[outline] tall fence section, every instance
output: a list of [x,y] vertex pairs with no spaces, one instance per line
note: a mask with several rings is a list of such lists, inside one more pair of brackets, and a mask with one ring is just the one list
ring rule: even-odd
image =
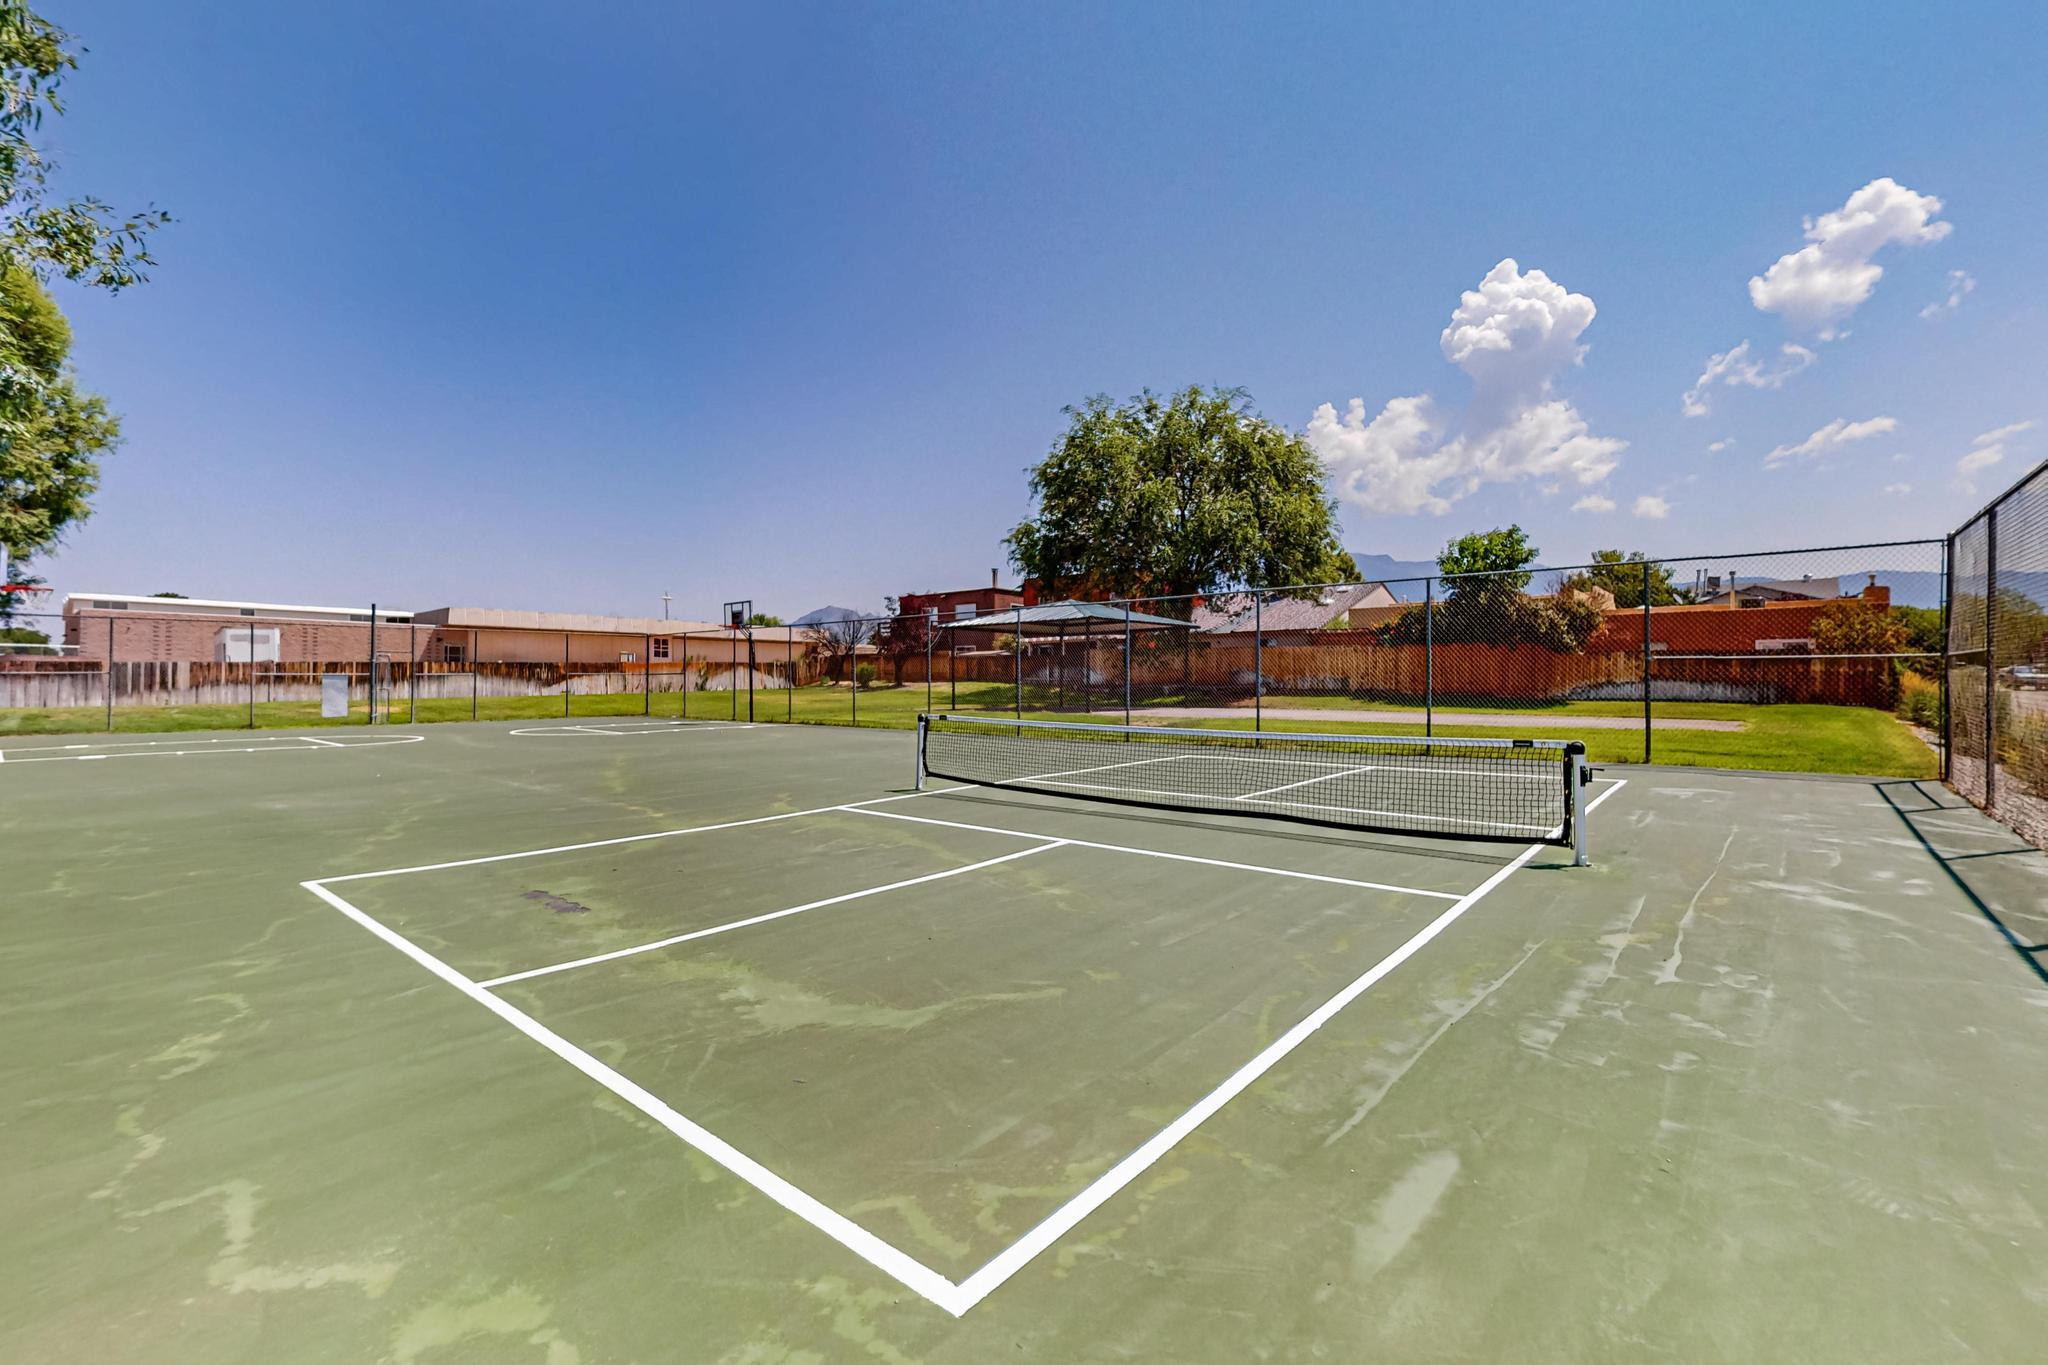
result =
[[1960,795],[1995,815],[2038,846],[2048,847],[2048,462],[2001,495],[1950,537],[1949,548],[1952,589],[1948,620],[1946,779]]

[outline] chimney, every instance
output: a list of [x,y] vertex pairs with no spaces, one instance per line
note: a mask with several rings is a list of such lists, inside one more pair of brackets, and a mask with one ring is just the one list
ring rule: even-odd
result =
[[999,588],[999,567],[991,567],[991,589]]

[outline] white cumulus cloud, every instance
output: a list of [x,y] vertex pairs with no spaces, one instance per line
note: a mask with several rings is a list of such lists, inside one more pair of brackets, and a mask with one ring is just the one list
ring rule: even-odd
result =
[[1951,270],[1948,274],[1942,298],[1923,307],[1918,315],[1923,319],[1932,320],[1957,309],[1964,297],[1976,288],[1976,280],[1963,270]]
[[1815,459],[1835,452],[1849,444],[1892,432],[1898,426],[1895,418],[1883,416],[1853,423],[1841,418],[1835,419],[1799,443],[1777,446],[1765,456],[1765,467],[1772,467],[1792,459]]
[[1984,432],[1973,438],[1969,450],[1959,458],[1956,466],[1960,483],[1965,490],[1974,491],[1975,485],[1971,475],[2002,462],[2013,439],[2037,426],[2034,420],[2025,420]]
[[1648,519],[1663,519],[1668,516],[1671,509],[1669,502],[1660,496],[1650,495],[1642,495],[1635,500],[1632,510],[1636,517]]
[[1454,425],[1427,394],[1393,398],[1369,417],[1362,398],[1352,398],[1341,415],[1330,402],[1317,407],[1307,427],[1307,440],[1328,465],[1339,496],[1372,512],[1439,513],[1486,484],[1550,477],[1590,486],[1611,474],[1627,442],[1593,435],[1572,404],[1550,395],[1556,376],[1580,362],[1587,348],[1578,340],[1597,312],[1590,297],[1569,292],[1537,269],[1523,273],[1511,257],[1494,266],[1476,290],[1466,291],[1439,339],[1443,356],[1471,376],[1474,388],[1470,405]]
[[1612,512],[1617,504],[1610,498],[1597,494],[1591,494],[1581,498],[1573,504],[1572,510],[1581,512],[1598,513]]
[[1883,492],[1889,495],[1906,495],[1911,493],[1912,489],[1910,484],[1903,482],[1895,482],[1883,486]]
[[1952,229],[1951,223],[1934,220],[1944,207],[1937,197],[1917,193],[1884,176],[1853,192],[1841,208],[1804,222],[1807,245],[1778,259],[1763,275],[1751,278],[1748,290],[1757,309],[1782,315],[1793,326],[1817,330],[1824,339],[1836,335],[1836,324],[1868,299],[1884,271],[1872,259],[1886,246],[1927,244],[1943,239]]
[[1709,411],[1707,393],[1715,384],[1775,390],[1816,360],[1816,354],[1808,348],[1792,343],[1782,344],[1778,362],[1773,366],[1751,356],[1749,341],[1745,340],[1729,351],[1712,355],[1693,387],[1682,396],[1682,413],[1688,417],[1705,416]]
[[1725,438],[1709,444],[1707,448],[1710,453],[1719,453],[1728,448],[1734,443],[1732,438]]

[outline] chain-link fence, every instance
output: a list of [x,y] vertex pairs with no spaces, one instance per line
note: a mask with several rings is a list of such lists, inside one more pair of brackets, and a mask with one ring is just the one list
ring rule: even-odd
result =
[[[1969,756],[1987,753],[1986,666],[1969,658],[1971,591],[1986,622],[1988,556],[1968,529],[1956,538],[1952,669],[1941,669],[1946,565],[1942,540],[1533,568],[1518,571],[994,608],[965,621],[920,614],[833,617],[804,624],[577,631],[467,627],[363,614],[344,624],[201,612],[73,599],[61,615],[16,613],[0,644],[0,730],[135,729],[599,716],[910,726],[919,710],[1091,715],[1258,729],[1364,727],[1393,732],[1590,738],[1603,759],[1877,771],[1931,771],[1943,723],[1943,681],[1957,694],[1955,779],[1968,788]],[[2024,631],[2010,627],[1997,638],[2006,696],[2029,688]],[[1914,722],[1923,738],[1875,717],[1842,742],[1843,725],[1876,712]]]
[[2042,464],[1953,534],[1950,541],[1952,591],[1948,616],[1947,780],[1959,794],[1996,815],[2036,845],[2048,848],[2048,463]]

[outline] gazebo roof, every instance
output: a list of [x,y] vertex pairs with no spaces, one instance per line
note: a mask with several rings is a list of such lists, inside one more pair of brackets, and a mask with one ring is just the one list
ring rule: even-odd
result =
[[1083,634],[1105,627],[1121,631],[1127,623],[1132,630],[1190,629],[1190,622],[1094,602],[1067,601],[1043,604],[942,623],[940,629],[1001,630],[1024,636],[1055,636],[1078,630]]

